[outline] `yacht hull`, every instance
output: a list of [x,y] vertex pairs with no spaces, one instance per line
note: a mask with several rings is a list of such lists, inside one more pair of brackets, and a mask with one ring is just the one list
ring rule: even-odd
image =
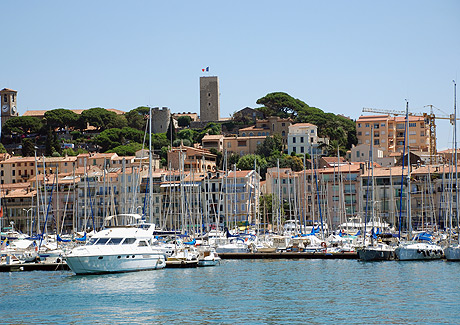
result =
[[396,258],[401,261],[408,260],[431,260],[440,259],[443,257],[444,253],[441,247],[437,245],[431,244],[420,243],[411,244],[400,246],[395,250]]
[[160,269],[165,267],[166,263],[164,255],[160,254],[154,254],[149,254],[127,255],[126,254],[97,256],[67,256],[66,261],[71,270],[78,275],[128,272]]
[[460,245],[456,246],[451,246],[447,247],[444,251],[446,260],[451,261],[460,261]]
[[395,254],[393,250],[382,250],[371,248],[363,248],[357,250],[358,256],[359,259],[365,261],[376,261],[393,260],[395,256]]

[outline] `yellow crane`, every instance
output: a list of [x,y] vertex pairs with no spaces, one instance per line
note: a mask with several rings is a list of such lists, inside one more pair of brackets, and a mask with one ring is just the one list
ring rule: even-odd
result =
[[[452,125],[454,124],[454,114],[447,116],[439,115],[435,115],[433,112],[434,105],[428,105],[424,107],[430,107],[430,113],[424,113],[409,112],[409,115],[423,117],[425,120],[425,124],[429,125],[429,146],[430,160],[430,164],[432,164],[435,156],[437,155],[436,144],[436,128],[435,119],[445,119],[449,120]],[[368,112],[385,114],[397,116],[398,115],[406,115],[406,111],[391,110],[371,108],[363,108],[361,112]],[[458,117],[457,120],[460,120]]]

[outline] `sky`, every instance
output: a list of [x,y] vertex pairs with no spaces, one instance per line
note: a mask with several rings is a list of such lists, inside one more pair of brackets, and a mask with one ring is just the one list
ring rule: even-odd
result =
[[[284,92],[326,112],[343,114],[357,120],[364,107],[392,110],[404,110],[406,98],[412,112],[430,111],[425,105],[435,105],[434,113],[440,115],[452,114],[454,105],[454,85],[460,73],[460,1],[453,0],[435,1],[307,1],[258,1],[121,1],[115,0],[83,1],[8,1],[2,3],[0,25],[2,30],[0,88],[10,88],[18,91],[18,109],[20,116],[27,110],[104,107],[128,111],[139,106],[168,107],[174,112],[199,112],[199,76],[214,75],[219,76],[221,117],[227,117],[243,107],[258,107],[256,100],[272,92]],[[452,128],[447,120],[437,120],[438,150],[452,147]],[[204,75],[201,69],[209,66],[210,72]]]

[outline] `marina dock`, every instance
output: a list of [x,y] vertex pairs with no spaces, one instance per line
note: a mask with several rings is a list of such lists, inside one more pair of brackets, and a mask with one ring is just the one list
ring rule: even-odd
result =
[[50,271],[67,270],[71,270],[65,262],[63,263],[28,263],[8,264],[4,264],[0,265],[0,272],[10,272],[33,271]]
[[358,254],[355,252],[331,253],[313,252],[315,253],[305,252],[286,252],[264,253],[256,253],[220,253],[219,256],[223,259],[287,259],[358,259]]

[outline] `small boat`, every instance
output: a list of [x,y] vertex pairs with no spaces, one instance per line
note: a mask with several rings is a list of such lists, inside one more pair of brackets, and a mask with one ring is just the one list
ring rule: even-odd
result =
[[200,267],[211,266],[215,266],[219,264],[220,264],[221,259],[218,255],[216,251],[213,249],[206,249],[202,250],[199,250],[198,265]]
[[153,236],[154,225],[142,224],[142,226],[137,225],[108,228],[96,233],[86,245],[74,248],[65,257],[67,263],[71,270],[78,275],[85,274],[96,274],[125,272],[161,269],[166,266],[166,251]]
[[167,258],[166,263],[166,267],[169,268],[190,268],[197,267],[198,265],[198,254],[194,251],[187,248],[180,248],[175,251],[173,255]]

